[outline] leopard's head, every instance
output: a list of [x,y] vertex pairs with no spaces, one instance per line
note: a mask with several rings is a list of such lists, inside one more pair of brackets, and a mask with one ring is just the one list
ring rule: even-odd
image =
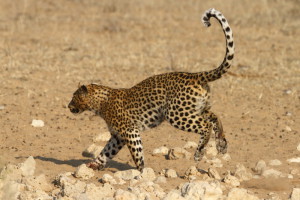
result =
[[72,113],[77,114],[79,114],[86,110],[89,110],[89,98],[88,89],[85,85],[81,85],[73,94],[73,95],[72,99],[69,104],[68,107]]
[[79,114],[86,110],[95,111],[99,111],[104,105],[108,98],[108,94],[110,90],[110,88],[103,86],[95,84],[91,84],[86,86],[84,85],[79,86],[77,90],[74,92],[73,97],[71,101],[68,106],[71,112],[75,114]]

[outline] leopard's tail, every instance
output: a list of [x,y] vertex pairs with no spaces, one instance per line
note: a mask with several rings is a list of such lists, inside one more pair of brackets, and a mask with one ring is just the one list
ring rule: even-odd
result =
[[202,21],[205,26],[208,27],[211,25],[210,20],[211,16],[212,17],[216,18],[221,25],[225,36],[226,42],[226,53],[222,63],[221,63],[219,67],[210,71],[206,72],[204,72],[205,76],[205,81],[209,82],[221,78],[222,75],[227,72],[230,67],[231,67],[234,56],[234,47],[233,36],[232,31],[226,19],[221,12],[218,11],[213,8],[212,8],[204,12],[202,17]]

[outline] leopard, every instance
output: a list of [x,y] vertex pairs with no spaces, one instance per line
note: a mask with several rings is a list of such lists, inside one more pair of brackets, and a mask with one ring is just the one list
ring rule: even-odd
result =
[[130,88],[114,88],[107,86],[93,83],[86,85],[79,85],[68,105],[70,112],[74,114],[79,114],[85,111],[91,111],[102,118],[106,123],[111,136],[101,152],[96,158],[85,164],[94,170],[102,170],[110,160],[125,146],[127,146],[137,169],[141,171],[144,169],[144,152],[141,137],[141,133],[145,130],[156,127],[166,120],[173,127],[186,132],[192,132],[200,135],[200,139],[196,148],[194,155],[194,160],[198,162],[202,159],[205,153],[205,148],[213,132],[215,137],[217,151],[222,154],[226,154],[228,144],[223,129],[222,124],[218,116],[211,111],[209,82],[219,79],[228,71],[232,64],[234,56],[234,49],[233,34],[228,22],[222,13],[212,8],[205,11],[202,17],[203,24],[207,27],[211,26],[210,18],[214,18],[220,23],[225,37],[226,45],[226,52],[222,63],[215,69],[193,73],[187,72],[170,72],[152,76],[144,80]]

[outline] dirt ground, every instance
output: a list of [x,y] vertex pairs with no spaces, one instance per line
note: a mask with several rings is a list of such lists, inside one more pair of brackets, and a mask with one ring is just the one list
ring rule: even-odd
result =
[[[150,76],[162,73],[176,71],[196,72],[212,69],[222,61],[225,51],[224,36],[218,23],[214,20],[212,25],[208,30],[200,23],[200,17],[206,9],[213,7],[221,11],[229,21],[234,34],[236,49],[234,64],[228,73],[221,79],[211,83],[212,99],[212,110],[220,116],[229,145],[228,152],[231,156],[231,161],[225,163],[220,172],[234,171],[237,163],[243,163],[250,171],[261,158],[267,162],[274,159],[280,160],[283,164],[275,168],[286,174],[293,169],[300,169],[299,163],[288,163],[287,159],[300,156],[297,146],[300,142],[300,13],[300,4],[298,0],[276,1],[272,0],[258,1],[211,0],[211,1],[180,0],[152,1],[128,0],[68,0],[58,1],[19,0],[0,2],[0,135],[0,168],[6,164],[23,162],[31,154],[37,162],[37,174],[44,173],[50,181],[59,173],[75,170],[77,166],[89,160],[81,155],[82,151],[93,142],[93,138],[107,129],[103,120],[89,112],[76,116],[70,113],[67,106],[79,82],[85,84],[95,82],[117,88],[130,87]],[[181,147],[188,141],[199,141],[198,135],[179,131],[164,122],[161,126],[147,131],[142,134],[145,151],[145,165],[154,169],[156,173],[166,168],[175,169],[181,176],[192,164],[206,170],[209,164],[201,162],[196,164],[193,160],[168,160],[164,157],[151,156],[153,149],[162,146],[171,147]],[[241,187],[248,189],[261,198],[268,198],[270,192],[276,193],[283,199],[287,199],[293,187],[300,187],[299,174],[292,179],[285,178],[243,182]],[[134,168],[128,149],[124,148],[108,166],[104,171],[99,171],[93,180],[96,184],[103,173]],[[31,126],[32,119],[39,119],[45,121],[45,127],[35,128]],[[167,190],[174,188],[183,180],[177,179],[164,186]]]

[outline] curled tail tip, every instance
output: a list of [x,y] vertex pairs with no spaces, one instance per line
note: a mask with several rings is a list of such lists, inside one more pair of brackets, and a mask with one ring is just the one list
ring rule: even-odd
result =
[[206,10],[202,16],[202,21],[205,27],[209,27],[211,25],[210,20],[210,16],[211,18],[212,14],[214,14],[216,10],[213,8],[209,8],[211,9]]

